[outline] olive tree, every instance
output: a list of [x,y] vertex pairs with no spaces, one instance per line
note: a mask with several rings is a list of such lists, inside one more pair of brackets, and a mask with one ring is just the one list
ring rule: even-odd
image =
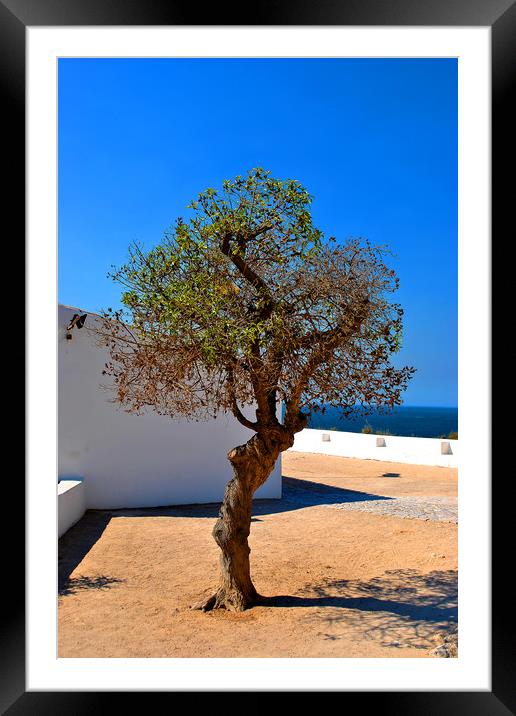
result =
[[345,414],[398,404],[414,368],[395,369],[389,358],[399,349],[403,310],[387,296],[398,288],[396,273],[384,263],[386,250],[355,239],[340,244],[313,226],[310,210],[312,197],[298,181],[274,179],[269,172],[259,168],[222,183],[221,190],[209,188],[190,204],[188,221],[180,217],[158,245],[148,252],[133,244],[127,262],[110,275],[123,286],[123,310],[104,313],[103,338],[112,356],[104,371],[112,376],[117,400],[130,412],[152,409],[163,415],[200,419],[228,412],[253,433],[246,443],[232,448],[227,455],[234,474],[228,483],[213,536],[220,549],[220,583],[211,596],[195,606],[206,611],[217,608],[244,610],[261,600],[250,576],[249,541],[253,493],[268,479],[281,452],[291,447],[313,412],[337,405]]

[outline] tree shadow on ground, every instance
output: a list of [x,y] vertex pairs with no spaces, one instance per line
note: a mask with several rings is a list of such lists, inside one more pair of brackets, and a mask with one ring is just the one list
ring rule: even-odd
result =
[[[282,490],[282,499],[253,499],[253,515],[261,516],[269,514],[281,513],[319,505],[342,504],[375,500],[391,500],[395,498],[358,491],[345,489],[306,480],[289,477],[283,477]],[[122,517],[126,516],[135,517],[156,516],[203,517],[212,518],[218,516],[221,502],[216,503],[184,505],[149,508],[133,508],[112,510],[110,514],[114,517]]]
[[295,607],[311,608],[305,619],[317,624],[326,630],[321,633],[324,639],[333,640],[354,638],[354,634],[387,647],[429,649],[457,629],[457,573],[452,570],[431,572],[425,575],[410,569],[386,571],[382,576],[367,581],[357,580],[326,580],[317,586],[307,585],[300,591],[300,596],[277,596],[263,599],[263,606],[288,608]]
[[106,589],[117,583],[124,583],[126,580],[110,577],[103,575],[99,575],[95,577],[82,576],[73,578],[68,578],[62,585],[59,590],[59,595],[63,596],[73,594],[79,591],[91,589],[100,590]]

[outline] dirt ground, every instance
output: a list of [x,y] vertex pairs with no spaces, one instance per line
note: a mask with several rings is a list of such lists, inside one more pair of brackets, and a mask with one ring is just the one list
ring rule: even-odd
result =
[[337,508],[352,498],[409,496],[456,499],[458,470],[288,452],[283,455],[284,499],[255,501],[250,541],[253,580],[259,592],[270,598],[268,603],[242,613],[190,611],[189,607],[216,587],[218,572],[218,549],[210,534],[219,509],[216,505],[137,510],[91,511],[59,540],[59,657],[433,657],[432,651],[457,626],[457,525],[452,522],[405,518]]

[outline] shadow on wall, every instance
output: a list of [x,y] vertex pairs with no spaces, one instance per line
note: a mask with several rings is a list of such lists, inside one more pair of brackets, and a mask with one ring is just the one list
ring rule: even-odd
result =
[[301,591],[301,596],[276,596],[265,600],[265,606],[289,608],[294,607],[312,608],[305,619],[326,629],[321,635],[327,640],[350,639],[350,630],[358,630],[363,638],[377,642],[386,647],[428,649],[436,645],[436,641],[456,631],[458,613],[457,596],[457,574],[454,570],[442,571],[433,571],[427,574],[420,574],[415,570],[390,570],[370,581],[352,580],[327,580],[317,586],[307,585]]

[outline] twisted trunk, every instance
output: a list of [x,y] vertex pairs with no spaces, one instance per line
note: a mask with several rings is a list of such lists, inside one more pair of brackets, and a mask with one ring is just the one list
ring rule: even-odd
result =
[[250,571],[248,536],[250,532],[253,493],[266,481],[273,469],[280,452],[294,444],[292,435],[274,433],[272,437],[266,434],[256,434],[244,445],[235,448],[227,454],[233,469],[233,477],[227,485],[219,516],[212,533],[215,540],[221,551],[220,559],[221,579],[217,591],[208,598],[193,606],[192,608],[207,611],[218,608],[224,608],[234,611],[243,611],[259,601],[260,597],[252,581]]

